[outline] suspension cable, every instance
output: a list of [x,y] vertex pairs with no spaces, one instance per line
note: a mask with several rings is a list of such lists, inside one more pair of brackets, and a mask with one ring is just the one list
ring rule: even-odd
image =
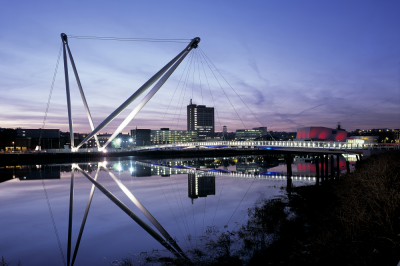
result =
[[252,186],[254,182],[256,179],[257,178],[253,178],[253,180],[251,184],[247,190],[245,194],[237,206],[235,210],[230,218],[224,227],[227,227],[230,221],[234,215],[240,205],[245,197]]
[[[182,207],[182,212],[183,210],[185,221],[186,219],[186,223],[188,230],[188,236],[190,231],[189,226],[187,220],[186,216],[187,218],[184,208],[182,198],[180,192],[179,187],[176,176],[175,177],[175,182],[177,187],[178,193]],[[190,243],[192,247],[192,243],[190,241]]]
[[183,76],[190,61],[191,60],[187,60],[185,67],[181,75],[177,85],[172,96],[167,108],[165,112],[161,123],[161,128],[164,122],[165,117],[169,109],[176,92],[181,82],[181,80]]
[[[186,81],[185,88],[183,92],[184,92],[182,99],[181,106],[179,110],[179,113],[176,127],[178,130],[180,119],[180,118],[182,111],[184,103],[186,92],[189,86],[188,87],[190,80],[190,76],[192,69],[193,64],[193,59],[195,55],[194,53],[191,61],[190,66],[191,67],[189,67]],[[194,69],[193,70],[194,72]]]
[[195,235],[196,247],[197,245],[197,237],[196,228],[195,217],[194,210],[194,206],[193,206],[194,204],[193,203],[191,204],[192,208],[193,219],[194,225],[194,231]]
[[[260,121],[255,115],[245,102],[243,100],[233,88],[230,84],[212,62],[207,56],[203,50],[199,47],[200,51],[205,55],[210,62],[215,68],[222,77],[239,98],[245,105],[255,118],[262,127],[263,125]],[[275,139],[271,134],[269,131],[267,131],[270,136],[274,141]],[[239,115],[238,115],[240,119],[241,119]],[[235,111],[237,114],[236,110]],[[224,92],[225,94],[225,91]],[[228,99],[229,101],[229,98]],[[231,104],[232,106],[232,103]],[[242,122],[243,124],[243,121]]]
[[[189,235],[189,229],[188,231],[187,220],[185,224],[186,214],[184,214],[186,213],[182,214],[181,207],[178,202],[177,196],[176,195],[175,190],[173,186],[172,182],[170,178],[168,178],[170,183],[170,185],[174,194],[175,200],[178,206],[178,209],[181,216],[184,227],[185,231],[186,229],[186,234]],[[192,246],[192,245],[190,241],[189,241],[191,248]],[[185,241],[186,243],[186,238]],[[184,210],[183,211],[184,213]]]
[[190,39],[167,39],[147,38],[129,38],[111,37],[91,36],[82,36],[68,35],[67,34],[68,38],[79,39],[102,40],[113,41],[131,41],[150,42],[167,42],[186,43],[192,40]]
[[203,50],[199,47],[200,50],[203,54],[214,67],[216,70],[221,76],[229,86],[234,92],[247,108],[258,122],[259,122],[262,127],[263,125],[260,121],[255,115],[252,111],[239,95],[233,88],[218,69],[208,57]]
[[[186,78],[186,81],[184,85],[184,90],[182,90],[184,93],[182,99],[181,107],[180,108],[177,122],[176,126],[177,130],[178,130],[180,119],[180,115],[181,117],[182,110],[187,89],[189,83],[190,73],[192,69],[192,64],[194,56],[194,54],[193,53],[189,67]],[[178,100],[178,104],[177,109],[179,106],[179,102]]]
[[[257,203],[263,196],[268,189],[272,187],[270,186],[268,186],[265,190],[253,205],[251,208],[253,208]],[[246,213],[239,221],[235,227],[234,227],[232,231],[234,231],[241,223],[241,222],[248,214]]]
[[[193,72],[192,87],[192,95],[191,99],[194,99],[194,80],[196,69],[196,65],[195,63],[196,59],[194,59],[193,62]],[[194,58],[196,58],[196,51],[195,49]]]
[[215,218],[218,208],[221,196],[222,196],[222,193],[224,185],[226,178],[224,178],[224,179],[220,193],[220,195],[218,199],[217,205],[214,215],[212,223],[211,227],[212,226],[213,226]]
[[171,212],[174,218],[176,223],[178,226],[179,230],[181,233],[183,240],[184,240],[187,247],[188,249],[189,247],[189,246],[184,236],[180,226],[179,225],[179,224],[173,211],[172,210],[171,206],[168,200],[167,199],[167,198],[164,191],[161,186],[160,182],[158,178],[158,176],[156,176],[157,181],[161,190],[162,190],[164,197],[169,206]]
[[206,201],[207,197],[203,198],[205,199],[204,208],[204,212],[203,221],[201,233],[202,235],[204,231],[204,224],[206,213]]
[[[181,99],[183,91],[184,90],[187,79],[188,73],[191,66],[191,61],[194,55],[192,52],[190,59],[188,61],[188,67],[186,71],[184,79],[182,83],[182,88],[180,92],[176,108],[175,109],[174,115],[173,115],[171,123],[171,128],[174,128],[175,126],[175,120]],[[183,72],[182,76],[184,74]]]
[[208,63],[208,62],[204,56],[203,52],[201,49],[201,54],[204,59],[204,60],[209,68],[211,72],[217,81],[220,87],[224,93],[229,102],[237,115],[241,122],[245,128],[246,130],[247,128],[244,123],[242,119],[234,106],[226,93],[218,79]]
[[42,174],[41,170],[42,166],[40,166],[40,170],[39,171],[41,180],[42,180],[42,184],[46,198],[48,207],[52,222],[54,230],[58,244],[60,252],[64,266],[66,265],[65,259],[60,241],[60,240],[57,229],[50,203],[47,191],[45,186],[44,179],[42,178]]
[[[204,66],[203,61],[201,57],[201,52],[200,55],[200,60],[204,74],[206,78],[207,83],[212,99],[216,115],[217,115],[217,118],[220,125],[222,127],[221,121],[219,116],[219,112],[217,112],[217,110],[214,99],[211,88],[209,82]],[[244,124],[240,117],[236,111],[236,110],[233,106],[228,97],[227,97],[229,102],[230,102],[235,111],[239,118],[242,122],[243,126]]]
[[203,106],[203,97],[202,86],[200,74],[201,73],[200,68],[199,61],[199,57],[198,52],[196,52],[197,54],[197,58],[196,56],[197,62],[197,66],[199,77],[199,81],[200,87],[201,97],[202,101],[201,102]]
[[38,147],[42,148],[41,147],[42,132],[45,126],[46,121],[49,108],[53,90],[57,73],[59,63],[61,55],[62,50],[62,46],[63,44],[61,43],[57,61],[54,73],[50,91],[48,99],[47,105],[41,130],[40,129],[40,134],[39,138]]

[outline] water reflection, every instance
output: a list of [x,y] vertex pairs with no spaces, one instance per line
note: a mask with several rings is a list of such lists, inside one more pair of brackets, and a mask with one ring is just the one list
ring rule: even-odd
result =
[[30,180],[53,179],[60,179],[60,173],[62,170],[61,166],[57,165],[58,166],[50,165],[25,165],[23,166],[11,166],[3,167],[3,169],[0,168],[0,182],[5,182],[5,181],[17,178],[21,181]]
[[[200,240],[206,226],[235,227],[246,217],[247,210],[261,197],[270,197],[281,192],[273,187],[285,186],[284,178],[286,167],[281,156],[240,156],[235,157],[145,160],[137,161],[130,158],[119,158],[107,161],[73,164],[12,166],[0,168],[0,199],[3,205],[0,209],[2,237],[7,246],[1,246],[2,255],[17,261],[21,258],[22,264],[60,265],[60,253],[54,241],[60,241],[61,251],[69,242],[67,255],[71,265],[88,265],[99,264],[102,257],[121,258],[128,252],[139,252],[153,249],[168,250],[178,255],[183,254],[183,250],[193,247],[195,241]],[[305,181],[310,182],[309,177],[313,175],[311,167],[308,178],[294,179],[300,185]],[[45,199],[45,191],[52,209],[51,221]],[[292,164],[313,164],[313,161],[296,161]],[[59,239],[54,237],[53,225],[58,231]],[[39,258],[43,251],[47,249],[46,258]],[[74,199],[69,206],[70,191]],[[275,175],[263,174],[267,172],[275,173]]]
[[209,195],[215,195],[215,176],[211,174],[205,173],[189,173],[188,176],[188,197],[192,199],[192,204],[194,199],[196,199],[200,197],[206,197]]
[[[145,177],[155,175],[160,175],[166,177],[174,174],[187,173],[187,170],[195,170],[203,172],[209,172],[217,170],[225,170],[225,173],[237,173],[264,174],[273,173],[282,175],[286,175],[286,166],[283,155],[270,155],[268,156],[241,156],[233,157],[203,158],[178,159],[146,160],[136,161],[131,159],[127,160],[116,159],[116,161],[104,162],[107,168],[115,172],[120,172],[129,171],[132,177]],[[21,180],[60,179],[60,172],[71,172],[71,164],[60,164],[58,165],[24,165],[0,167],[0,183],[17,177]],[[316,176],[315,156],[302,155],[298,155],[293,158],[292,168],[294,175],[301,175]],[[80,164],[88,172],[96,171],[97,166],[97,162],[94,163]],[[339,170],[342,171],[346,170],[346,158],[340,155],[339,160]],[[337,156],[334,156],[332,165],[330,162],[327,166],[329,172],[331,172],[331,166],[333,165],[333,170],[337,170]],[[321,159],[318,166],[321,170]]]
[[[298,156],[293,159],[293,163],[296,168],[298,174],[304,174],[302,175],[311,174],[315,175],[316,174],[316,170],[317,168],[315,163],[316,161],[316,157],[314,156]],[[333,169],[333,171],[337,171],[337,157],[336,154],[333,158],[333,162],[331,162],[332,158],[332,157],[329,157],[329,162],[327,166],[328,172],[331,173]],[[346,169],[346,158],[340,154],[339,159],[339,171],[345,171]],[[320,159],[318,162],[318,169],[323,169],[321,168],[322,164]]]
[[[168,250],[176,256],[178,257],[187,258],[185,254],[177,244],[176,242],[161,225],[153,216],[120,180],[112,173],[105,167],[104,168],[110,176],[117,184],[119,187],[125,194],[139,209],[148,219],[155,227],[159,231],[163,237],[162,237],[156,232],[145,222],[141,219],[129,208],[124,204],[115,196],[108,190],[84,171],[77,164],[73,164],[73,169],[77,169],[79,171],[85,176],[102,192],[123,211],[130,217],[150,235]],[[86,219],[86,215],[90,207],[91,198],[90,198],[85,212],[85,216],[81,226],[82,232]],[[67,265],[71,265],[69,263],[70,256],[68,251],[68,261]],[[70,218],[69,228],[72,226],[72,222]],[[69,231],[68,236],[69,241],[70,239],[71,231]],[[99,168],[104,166],[102,163],[99,163]],[[79,245],[78,241],[75,249],[77,252],[77,248]],[[71,192],[73,189],[72,181],[71,181]],[[71,176],[71,180],[74,178],[72,171]],[[78,239],[80,241],[81,232]],[[70,248],[70,243],[67,247]],[[70,202],[70,206],[73,204]]]

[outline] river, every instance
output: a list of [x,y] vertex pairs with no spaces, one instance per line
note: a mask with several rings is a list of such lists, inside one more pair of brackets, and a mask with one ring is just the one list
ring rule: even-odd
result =
[[[208,226],[216,226],[220,231],[232,230],[245,221],[247,210],[262,198],[269,198],[283,194],[280,188],[286,186],[286,181],[275,176],[285,173],[286,167],[282,156],[239,156],[241,157],[184,159],[138,160],[131,158],[119,158],[109,161],[78,163],[79,168],[94,178],[99,167],[97,181],[122,202],[149,226],[156,230],[146,217],[120,188],[118,182],[122,183],[142,204],[177,242],[182,249],[186,250],[202,244],[202,238]],[[53,164],[51,165],[27,165],[0,167],[0,175],[4,181],[0,183],[0,230],[1,234],[0,255],[13,265],[17,265],[19,259],[23,265],[63,265],[63,258],[67,258],[70,189],[71,181],[71,164]],[[157,249],[167,256],[171,254],[159,243],[99,190],[95,190],[76,259],[75,265],[94,265],[105,264],[104,257],[109,261],[122,258],[131,253],[149,252]],[[74,187],[71,256],[75,247],[92,184],[82,172],[74,169]],[[297,165],[312,165],[308,160],[299,158],[294,165],[294,175],[300,171],[307,171],[310,177],[293,183],[299,185],[312,183],[312,170]],[[244,172],[247,177],[230,177],[225,172]],[[251,178],[254,173],[267,176],[269,178]]]

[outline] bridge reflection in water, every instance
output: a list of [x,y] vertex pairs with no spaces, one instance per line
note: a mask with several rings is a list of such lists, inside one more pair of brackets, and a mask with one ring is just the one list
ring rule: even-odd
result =
[[[276,179],[285,180],[287,175],[282,155],[270,155],[268,156],[250,156],[206,158],[148,160],[137,161],[130,159],[114,159],[114,161],[103,161],[104,166],[116,172],[129,171],[133,177],[142,177],[158,175],[167,176],[177,174],[200,173],[211,172],[215,175],[236,178],[253,178],[273,180]],[[15,178],[22,180],[60,179],[60,172],[67,172],[71,171],[71,164],[55,164],[53,165],[21,165],[0,167],[1,176],[0,183]],[[296,180],[307,181],[312,181],[316,174],[315,157],[304,155],[302,156],[295,156],[292,163],[293,173],[292,177]],[[339,156],[340,171],[346,170],[346,160],[350,160],[355,158]],[[97,163],[85,163],[85,168],[89,171],[96,171]],[[335,171],[336,169],[336,155],[334,158]],[[330,171],[332,166],[328,165]]]
[[[98,162],[96,173],[94,178],[85,171],[77,164],[72,164],[70,195],[70,215],[69,219],[67,265],[75,265],[74,264],[89,211],[95,187],[98,189],[131,218],[151,236],[173,254],[178,257],[189,259],[177,243],[154,217],[133,194],[107,167],[107,162]],[[171,167],[166,163],[149,163],[136,161],[136,162],[131,161],[124,164],[132,164],[130,170],[132,175],[142,177],[148,175],[150,177],[153,171],[159,175],[161,171],[166,176],[173,174],[188,174],[188,196],[192,201],[200,197],[206,197],[209,195],[215,195],[215,178],[216,176],[278,180],[282,180],[287,177],[283,175],[278,175],[242,173],[231,172],[227,170],[219,169],[212,169],[204,168],[201,170],[188,166],[184,166],[182,162]],[[70,263],[72,226],[73,193],[74,189],[74,170],[78,170],[93,184],[89,194],[89,197],[72,257],[72,262]],[[100,169],[104,169],[124,193],[138,208],[158,231],[158,233],[138,216],[120,200],[96,180]],[[295,175],[294,181],[312,181],[316,178],[307,177],[302,178]],[[120,162],[116,165],[116,170],[122,170],[122,166]],[[133,174],[134,172],[139,174]]]
[[[150,235],[168,250],[176,256],[188,259],[186,255],[171,236],[167,232],[161,225],[141,203],[122,183],[119,179],[105,167],[103,167],[103,163],[99,162],[95,178],[93,178],[87,173],[80,168],[78,164],[72,164],[72,170],[76,169],[79,171],[93,183],[84,217],[82,221],[81,228],[75,248],[71,265],[73,265],[76,257],[86,220],[89,210],[91,201],[93,196],[94,188],[95,186],[97,188],[123,211],[130,217]],[[130,209],[108,190],[98,182],[96,181],[98,173],[101,167],[105,169],[110,176],[125,194],[139,209],[148,219],[159,232],[161,233],[162,237],[140,218]],[[70,245],[72,222],[72,211],[70,211],[68,238],[68,250],[70,250]],[[71,173],[71,194],[72,196],[74,187],[73,183],[74,175],[74,170]],[[70,253],[68,251],[67,260],[69,266]],[[73,202],[71,199],[70,204],[70,210],[73,208]]]
[[[77,164],[17,166],[2,168],[1,172],[6,173],[7,179],[17,179],[28,182],[29,180],[46,179],[60,180],[60,172],[67,172],[71,176],[70,191],[70,209],[68,223],[68,246],[66,260],[68,265],[73,265],[82,258],[78,254],[94,193],[96,188],[124,212],[167,250],[176,256],[185,258],[185,254],[174,239],[176,231],[171,236],[157,220],[157,213],[151,213],[139,200],[127,186],[128,182],[122,182],[119,177],[120,173],[124,172],[132,177],[138,177],[138,180],[147,176],[161,176],[168,180],[177,175],[187,174],[187,199],[195,205],[203,198],[217,195],[216,178],[251,179],[262,181],[282,181],[286,179],[284,160],[282,156],[241,156],[239,157],[180,159],[171,159],[139,161],[120,159],[116,161],[93,163],[81,163]],[[73,224],[74,202],[75,178],[81,176],[77,172],[81,173],[92,185],[89,191],[86,206],[75,244],[73,240]],[[299,157],[294,158],[292,165],[294,172],[292,176],[294,183],[299,182],[312,184],[315,182],[314,157]],[[123,193],[111,193],[105,180],[98,180],[100,171],[107,175]],[[134,212],[127,203],[123,203],[121,195],[125,196],[144,214],[144,219]],[[218,188],[220,194],[223,190]],[[142,200],[146,200],[142,195]]]

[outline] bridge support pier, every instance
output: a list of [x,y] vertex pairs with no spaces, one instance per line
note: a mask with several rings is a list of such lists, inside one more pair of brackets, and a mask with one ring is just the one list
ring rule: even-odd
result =
[[286,155],[287,174],[287,190],[290,190],[292,186],[292,156],[290,153]]
[[341,177],[340,176],[340,166],[339,162],[340,156],[338,153],[337,157],[336,168],[337,173],[335,174],[337,174],[337,178]]
[[318,156],[314,156],[317,158],[315,158],[316,174],[316,185],[319,185],[319,177],[320,179],[319,170],[319,161]]
[[318,156],[320,157],[321,167],[321,184],[324,180],[324,175],[325,177],[324,172],[325,172],[324,169],[324,160],[323,155]]
[[334,155],[331,155],[330,159],[331,161],[331,165],[330,163],[331,167],[331,178],[334,178],[335,177],[334,164]]
[[329,163],[328,158],[329,160],[329,156],[327,153],[325,156],[325,177],[328,178],[329,176]]
[[350,172],[350,166],[349,161],[346,161],[346,168],[348,175]]

